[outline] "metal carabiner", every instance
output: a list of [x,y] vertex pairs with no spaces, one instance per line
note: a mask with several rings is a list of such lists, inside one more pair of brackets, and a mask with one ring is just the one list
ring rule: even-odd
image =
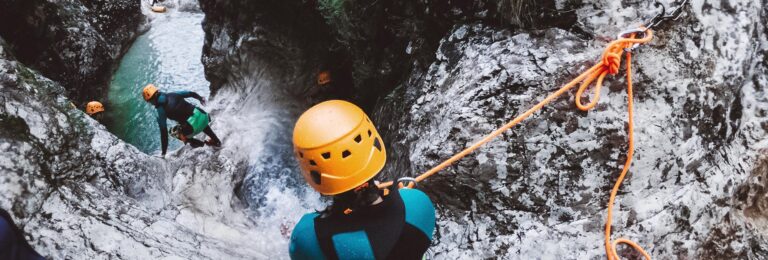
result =
[[397,180],[398,186],[400,188],[405,188],[403,187],[411,188],[415,187],[417,183],[416,179],[412,177],[402,177]]
[[[636,28],[630,29],[623,31],[618,34],[617,39],[628,38],[632,34],[639,34],[640,37],[643,37],[647,30],[650,30],[658,26],[664,22],[672,20],[677,20],[682,16],[683,8],[685,5],[689,4],[689,0],[683,0],[680,6],[675,9],[669,14],[666,13],[666,7],[661,3],[657,1],[654,4],[655,7],[661,7],[661,12],[652,18],[645,24],[645,28]],[[636,43],[632,45],[632,47],[624,49],[626,51],[632,51],[640,45]]]
[[669,14],[666,13],[666,7],[661,3],[657,1],[654,4],[655,7],[662,7],[661,13],[660,13],[649,20],[646,24],[646,28],[652,29],[658,26],[662,23],[671,20],[676,20],[680,18],[682,14],[684,5],[689,4],[689,0],[684,0],[681,4]]
[[[639,28],[628,29],[619,33],[617,36],[617,39],[625,39],[629,38],[631,34],[638,34],[642,37],[644,34],[648,29],[647,28],[643,28],[637,27]],[[641,45],[639,43],[635,43],[629,48],[625,48],[624,50],[628,52],[630,52],[635,49]]]
[[619,33],[617,37],[617,39],[622,39],[629,38],[630,35],[634,33],[644,34],[644,33],[648,30],[643,28],[637,27],[639,28],[628,29]]

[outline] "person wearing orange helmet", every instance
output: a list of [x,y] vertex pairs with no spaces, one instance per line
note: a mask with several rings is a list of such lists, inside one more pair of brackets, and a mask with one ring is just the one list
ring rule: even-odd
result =
[[174,136],[184,136],[185,138],[180,138],[185,144],[189,143],[194,147],[202,146],[202,142],[190,137],[203,131],[210,139],[203,143],[212,146],[220,146],[221,142],[209,126],[210,121],[210,116],[203,110],[186,101],[185,98],[194,98],[200,101],[201,104],[205,105],[205,99],[197,93],[189,91],[182,91],[167,93],[161,92],[154,84],[148,84],[143,88],[142,93],[143,99],[153,105],[157,111],[157,120],[160,128],[161,136],[161,145],[162,157],[166,154],[168,142],[167,118],[177,122],[179,126],[178,131],[179,135]]
[[102,118],[105,110],[103,104],[97,101],[92,101],[87,103],[85,110],[86,114],[87,114],[92,117],[98,121],[101,121]]
[[405,188],[393,191],[378,188],[375,178],[386,164],[386,148],[374,125],[362,109],[347,101],[331,100],[315,105],[301,115],[296,123],[293,134],[295,154],[306,182],[322,195],[332,196],[332,204],[323,211],[304,215],[295,226],[291,235],[289,250],[291,259],[421,259],[431,243],[433,232],[435,228],[435,209],[429,197],[417,189]]

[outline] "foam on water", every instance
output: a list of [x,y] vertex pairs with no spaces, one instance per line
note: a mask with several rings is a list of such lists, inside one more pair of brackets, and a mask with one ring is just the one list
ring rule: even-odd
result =
[[[275,84],[258,76],[251,75],[246,79],[259,79],[251,80],[232,81],[230,86],[219,91],[212,102],[213,114],[217,120],[214,125],[223,141],[222,155],[229,156],[229,160],[245,162],[247,171],[242,186],[242,196],[249,205],[251,217],[256,225],[253,229],[259,237],[257,244],[259,252],[271,258],[287,258],[288,243],[291,230],[302,215],[324,207],[319,195],[304,183],[293,156],[291,138],[293,122],[303,108],[303,103],[280,91],[275,90]],[[238,91],[244,89],[248,92]]]

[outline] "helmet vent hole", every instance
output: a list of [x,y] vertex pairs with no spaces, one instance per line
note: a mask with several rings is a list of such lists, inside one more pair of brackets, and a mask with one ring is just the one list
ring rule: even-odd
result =
[[328,159],[330,159],[331,155],[331,153],[330,152],[326,152],[321,154],[323,158],[327,160]]
[[320,173],[317,171],[313,171],[315,170],[311,171],[310,170],[310,174],[312,179],[315,184],[321,184]]
[[373,144],[379,151],[383,150],[381,149],[381,145],[379,139],[380,138],[377,138],[374,140],[374,144]]
[[302,152],[298,152],[298,154],[300,158],[304,158],[304,156]]
[[310,165],[317,166],[316,162],[313,160],[309,160]]
[[354,141],[357,143],[359,143],[363,140],[362,139],[361,135],[357,135],[354,139]]
[[346,158],[351,155],[351,152],[348,150],[346,150],[342,152],[342,158]]
[[368,130],[367,133],[370,138],[372,134],[371,130]]

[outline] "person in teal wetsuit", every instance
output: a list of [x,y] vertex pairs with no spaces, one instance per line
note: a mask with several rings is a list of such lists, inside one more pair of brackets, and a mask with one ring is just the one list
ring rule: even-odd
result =
[[[204,111],[186,101],[185,98],[193,98],[197,99],[204,105],[206,100],[197,93],[188,91],[183,91],[168,93],[160,92],[153,84],[149,84],[143,90],[142,94],[145,100],[154,105],[157,111],[157,120],[161,134],[161,145],[162,157],[166,154],[168,142],[167,118],[175,121],[179,124],[171,130],[171,133],[186,144],[190,144],[194,147],[199,147],[205,144],[212,146],[220,146],[221,142],[209,126],[210,120],[210,116]],[[203,131],[210,139],[205,142],[191,138]]]
[[291,259],[422,259],[432,241],[435,225],[435,208],[428,196],[417,189],[404,188],[397,190],[379,189],[374,180],[386,163],[386,152],[383,141],[368,117],[359,107],[346,101],[330,100],[313,106],[298,119],[293,134],[295,153],[305,180],[316,190],[324,195],[334,196],[332,204],[323,211],[306,214],[298,221],[291,234],[289,252]]

